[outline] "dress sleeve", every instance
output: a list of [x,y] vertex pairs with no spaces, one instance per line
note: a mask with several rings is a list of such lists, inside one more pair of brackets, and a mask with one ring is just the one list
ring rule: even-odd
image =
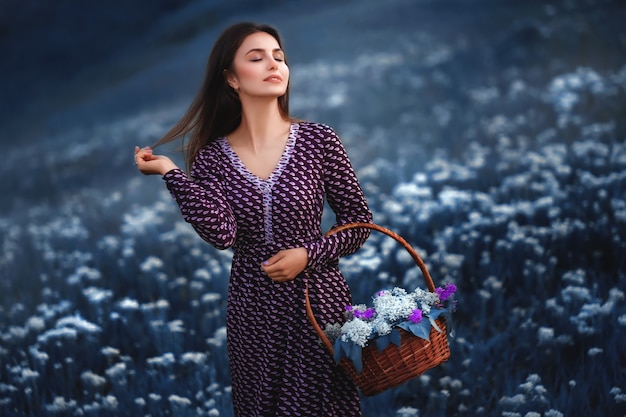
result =
[[[343,224],[355,222],[363,222],[368,223],[372,221],[372,214],[368,206],[362,189],[343,145],[334,131],[327,127],[327,133],[324,144],[323,176],[327,202],[335,214],[336,218],[334,227]],[[324,236],[318,240],[304,244],[308,252],[309,258],[308,268],[313,268],[320,263],[335,262],[341,257],[354,253],[362,246],[370,234],[370,229],[362,228],[344,230],[330,236]]]
[[178,204],[185,221],[191,224],[200,237],[218,249],[226,249],[234,243],[237,229],[235,219],[230,205],[226,198],[219,176],[215,171],[215,164],[211,164],[209,158],[201,152],[196,159],[193,165],[190,178],[181,169],[174,169],[165,174],[163,178],[169,191]]

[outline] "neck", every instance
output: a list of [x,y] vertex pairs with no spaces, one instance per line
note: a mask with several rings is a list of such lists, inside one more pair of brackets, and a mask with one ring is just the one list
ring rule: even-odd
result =
[[273,99],[271,102],[258,100],[254,101],[242,101],[242,117],[241,124],[236,130],[241,136],[248,139],[253,147],[261,147],[269,141],[272,141],[283,134],[286,128],[290,125],[289,121],[284,119],[280,113],[277,100]]

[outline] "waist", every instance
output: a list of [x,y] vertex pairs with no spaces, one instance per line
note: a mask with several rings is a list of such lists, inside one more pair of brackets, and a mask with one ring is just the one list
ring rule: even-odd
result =
[[263,258],[264,260],[272,256],[282,250],[300,247],[303,247],[305,243],[311,242],[322,237],[320,235],[316,237],[307,237],[291,239],[288,241],[275,242],[255,241],[250,241],[243,239],[238,239],[233,248],[233,256],[244,258],[259,259]]

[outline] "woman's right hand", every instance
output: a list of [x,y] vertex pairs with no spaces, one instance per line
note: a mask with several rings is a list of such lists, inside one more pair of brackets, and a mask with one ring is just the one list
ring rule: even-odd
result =
[[135,145],[135,162],[140,172],[146,175],[164,175],[168,172],[179,167],[168,157],[161,155],[154,155],[152,149],[149,147],[140,148]]

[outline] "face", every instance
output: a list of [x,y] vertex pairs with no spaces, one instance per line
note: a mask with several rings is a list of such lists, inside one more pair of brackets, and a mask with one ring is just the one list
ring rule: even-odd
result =
[[233,70],[227,72],[227,80],[230,86],[238,92],[241,99],[245,96],[256,97],[279,97],[285,94],[289,79],[289,69],[285,63],[285,55],[275,38],[266,32],[257,32],[246,37],[236,53],[233,63]]

